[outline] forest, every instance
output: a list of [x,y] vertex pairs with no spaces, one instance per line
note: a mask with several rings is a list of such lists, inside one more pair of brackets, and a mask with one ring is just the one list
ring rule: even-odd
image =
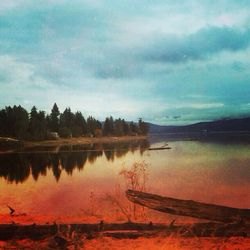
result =
[[45,114],[47,112],[38,110],[34,105],[29,113],[23,106],[8,106],[0,110],[0,136],[15,138],[21,140],[37,140],[54,139],[52,133],[58,135],[63,138],[77,137],[86,136],[90,137],[113,136],[138,135],[146,135],[148,132],[148,125],[140,118],[137,123],[132,121],[128,122],[121,118],[115,119],[112,116],[108,117],[102,122],[91,116],[85,118],[80,111],[72,112],[70,108],[67,108],[61,113],[56,103],[52,107],[50,114]]

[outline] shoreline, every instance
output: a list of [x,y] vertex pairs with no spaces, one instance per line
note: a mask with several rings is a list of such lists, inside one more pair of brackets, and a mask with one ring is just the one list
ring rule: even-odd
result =
[[148,136],[140,135],[142,136],[125,136],[117,137],[113,136],[97,137],[89,137],[69,138],[62,138],[55,140],[32,141],[24,141],[23,144],[24,148],[32,147],[47,146],[54,146],[73,145],[89,144],[96,143],[110,143],[123,142],[140,140],[144,140],[148,138]]

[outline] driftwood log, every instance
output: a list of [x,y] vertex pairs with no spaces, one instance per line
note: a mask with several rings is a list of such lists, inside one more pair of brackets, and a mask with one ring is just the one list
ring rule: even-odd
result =
[[233,208],[225,206],[203,203],[190,200],[182,200],[173,198],[165,197],[153,194],[137,191],[131,190],[127,190],[126,195],[129,200],[133,202],[152,209],[167,213],[184,216],[188,216],[201,219],[206,219],[212,221],[227,223],[237,223],[250,224],[250,209],[245,209]]
[[0,137],[0,153],[3,152],[10,150],[15,150],[20,148],[24,145],[23,144],[21,141],[11,138],[3,137]]
[[149,148],[147,149],[151,151],[154,150],[168,150],[172,148],[170,147],[157,147],[153,148]]
[[250,237],[250,225],[235,224],[207,223],[197,223],[189,225],[175,225],[172,223],[169,225],[165,224],[141,223],[134,223],[130,222],[117,224],[118,223],[107,223],[101,222],[97,224],[62,224],[40,225],[28,225],[6,224],[0,225],[0,240],[5,241],[15,239],[28,239],[37,240],[42,239],[60,234],[70,236],[74,233],[86,234],[87,239],[91,239],[101,235],[103,236],[119,238],[127,238],[148,237],[176,235],[186,237],[192,237],[196,236],[201,237],[207,237],[211,236],[220,237],[239,236],[246,237]]

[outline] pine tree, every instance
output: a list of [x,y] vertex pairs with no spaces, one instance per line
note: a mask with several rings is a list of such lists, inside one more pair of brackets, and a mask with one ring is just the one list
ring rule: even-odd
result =
[[139,134],[146,135],[148,132],[148,124],[143,121],[142,118],[139,118],[138,125],[138,130]]
[[136,135],[138,132],[138,127],[134,122],[130,122],[129,126],[130,128],[131,133],[132,135]]
[[72,136],[72,132],[74,124],[74,114],[72,113],[70,108],[66,108],[62,114],[60,116],[59,134],[62,137],[70,137]]
[[5,136],[14,137],[18,139],[24,139],[27,137],[27,133],[29,121],[29,118],[28,113],[23,107],[14,105],[13,108],[9,106],[4,109],[6,110],[1,110],[0,115],[0,123],[1,135]]
[[34,106],[33,106],[30,113],[29,128],[29,132],[32,140],[42,140],[46,138],[47,132],[47,125],[46,116],[44,111],[40,111],[38,112],[36,107]]
[[56,103],[55,102],[51,111],[49,122],[49,127],[52,132],[58,132],[59,128],[59,122],[60,112],[58,107]]
[[102,132],[104,136],[106,136],[110,135],[110,121],[108,117],[105,119],[105,121],[103,125]]
[[122,120],[119,118],[120,119],[116,119],[114,123],[114,135],[118,136],[122,136],[124,135],[123,126]]
[[20,106],[14,106],[13,108],[14,126],[14,136],[19,139],[23,139],[26,138],[27,134],[28,125],[29,123],[28,114],[26,110],[19,105]]
[[87,133],[87,125],[85,120],[81,112],[79,112],[79,111],[75,113],[74,118],[74,124],[72,130],[72,134],[75,138],[76,137],[82,136],[82,135]]
[[0,136],[4,136],[6,135],[8,130],[7,125],[7,117],[6,110],[2,109],[4,110],[0,110]]
[[128,123],[123,119],[122,122],[123,129],[124,133],[124,135],[129,135],[130,133],[130,128]]

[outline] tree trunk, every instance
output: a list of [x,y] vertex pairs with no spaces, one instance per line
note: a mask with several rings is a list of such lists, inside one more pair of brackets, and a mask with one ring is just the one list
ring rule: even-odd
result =
[[223,206],[198,202],[190,200],[183,200],[166,197],[163,197],[158,195],[131,190],[127,190],[126,195],[129,200],[133,202],[152,209],[167,213],[184,216],[188,216],[201,219],[206,219],[212,221],[227,223],[250,223],[250,209],[244,209],[234,208]]
[[172,236],[174,235],[186,237],[210,237],[208,236],[224,237],[239,236],[246,237],[250,237],[250,224],[247,225],[239,224],[206,223],[199,223],[183,225],[176,225],[172,223],[169,225],[165,224],[141,223],[105,223],[102,222],[97,224],[75,224],[31,225],[24,225],[10,224],[0,225],[0,240],[4,241],[14,239],[28,239],[37,240],[58,235],[67,235],[69,238],[75,232],[82,234],[86,234],[89,239],[95,238],[101,235],[109,237],[120,238],[154,237],[155,236]]

